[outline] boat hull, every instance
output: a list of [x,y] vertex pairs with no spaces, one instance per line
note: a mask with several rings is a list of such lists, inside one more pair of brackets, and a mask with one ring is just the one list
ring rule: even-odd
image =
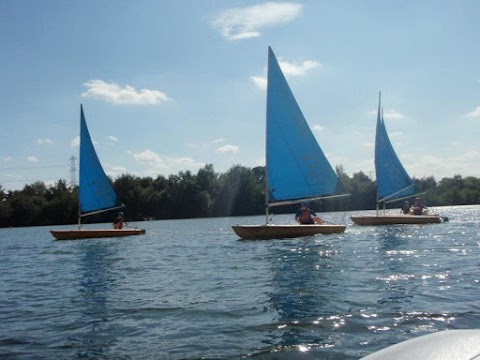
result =
[[352,216],[351,218],[352,222],[358,225],[366,226],[379,225],[386,225],[409,224],[428,224],[441,223],[449,220],[447,218],[437,215],[381,215],[379,216]]
[[141,229],[82,229],[78,230],[50,230],[51,234],[58,240],[75,240],[79,239],[102,238],[121,237],[128,236],[145,234],[145,230]]
[[293,238],[309,236],[320,234],[324,234],[343,233],[347,229],[345,225],[326,224],[300,225],[273,225],[269,224],[267,225],[235,225],[231,227],[239,237],[246,240],[261,240],[276,239]]

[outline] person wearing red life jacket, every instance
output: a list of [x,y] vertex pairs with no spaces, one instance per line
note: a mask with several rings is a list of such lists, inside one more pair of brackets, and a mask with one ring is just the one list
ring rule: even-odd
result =
[[303,224],[322,224],[323,220],[319,217],[318,217],[314,211],[310,209],[308,203],[306,202],[302,202],[301,204],[301,208],[297,211],[295,215],[295,219],[298,223]]

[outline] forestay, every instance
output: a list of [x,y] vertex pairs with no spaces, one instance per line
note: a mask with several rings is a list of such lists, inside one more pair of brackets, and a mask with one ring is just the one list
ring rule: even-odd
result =
[[117,196],[113,188],[100,163],[92,142],[86,123],[83,110],[81,106],[80,152],[80,173],[79,198],[80,216],[84,216],[90,214],[123,206]]
[[377,187],[377,202],[388,202],[397,199],[407,197],[415,193],[414,183],[404,168],[397,156],[392,146],[385,127],[383,116],[381,109],[381,98],[379,98],[379,103],[376,128],[375,151],[375,163]]
[[280,68],[272,49],[269,46],[268,57],[267,115],[266,132],[266,160],[268,192],[267,205],[283,203],[290,200],[311,199],[336,192],[338,178],[317,142],[301,111]]

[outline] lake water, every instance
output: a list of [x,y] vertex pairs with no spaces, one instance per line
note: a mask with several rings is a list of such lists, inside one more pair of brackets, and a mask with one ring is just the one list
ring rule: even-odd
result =
[[[146,235],[115,239],[66,241],[54,241],[47,227],[0,229],[0,359],[66,358],[125,359],[241,359],[356,359],[399,341],[445,329],[480,329],[480,206],[436,208],[437,212],[450,218],[449,223],[415,226],[360,227],[352,224],[348,217],[354,213],[321,214],[325,220],[349,224],[344,234],[324,235],[292,240],[240,241],[230,228],[232,224],[264,223],[264,217],[251,217],[141,222],[134,224],[146,229]],[[275,217],[274,223],[291,223],[294,214]]]

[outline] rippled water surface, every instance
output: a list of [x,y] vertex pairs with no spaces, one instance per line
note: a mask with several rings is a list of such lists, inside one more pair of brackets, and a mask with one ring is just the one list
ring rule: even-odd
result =
[[[348,213],[321,214],[326,220],[349,224],[344,234],[324,235],[292,240],[260,241],[239,241],[229,226],[233,224],[263,223],[263,217],[227,218],[145,222],[135,224],[146,229],[146,235],[116,239],[65,241],[54,241],[47,227],[0,229],[0,358],[15,359],[56,358],[151,359],[219,359],[228,358],[283,359],[299,358],[356,359],[399,341],[445,329],[465,329],[480,328],[480,206],[436,208],[439,213],[450,217],[450,223],[416,226],[359,227],[351,224]],[[293,215],[275,217],[275,223],[290,223]]]

